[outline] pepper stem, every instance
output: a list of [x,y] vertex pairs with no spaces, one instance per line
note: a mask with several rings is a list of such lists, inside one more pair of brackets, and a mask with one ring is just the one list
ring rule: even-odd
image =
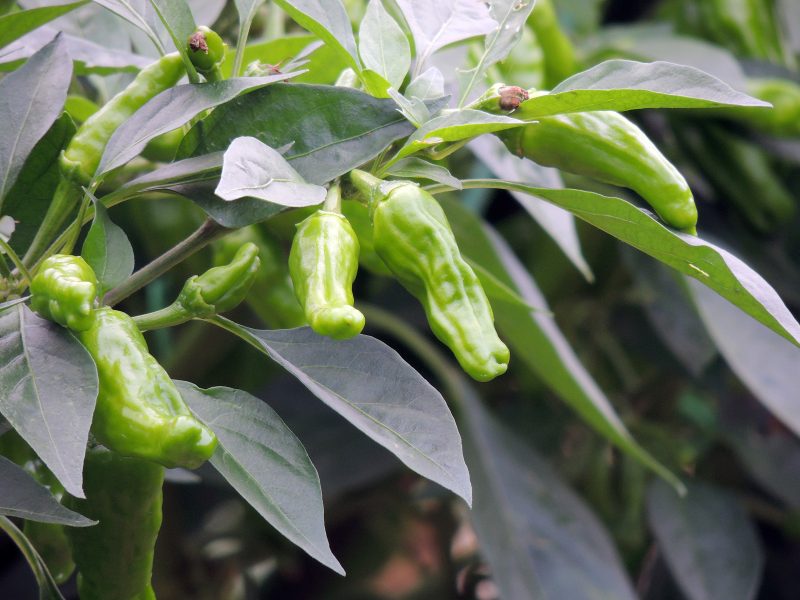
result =
[[138,328],[142,332],[155,329],[170,327],[184,323],[193,319],[193,315],[179,304],[176,302],[172,304],[156,311],[132,317]]
[[339,214],[341,213],[341,190],[338,183],[334,183],[329,187],[323,206],[323,210]]

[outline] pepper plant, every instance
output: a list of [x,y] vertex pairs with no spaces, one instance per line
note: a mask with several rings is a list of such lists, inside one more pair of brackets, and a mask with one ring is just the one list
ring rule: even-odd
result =
[[[641,23],[601,27],[603,2],[540,0],[235,0],[81,0],[60,4],[0,1],[0,525],[31,566],[41,598],[124,600],[163,598],[506,598],[747,600],[786,597],[780,575],[762,581],[765,556],[754,522],[795,545],[798,461],[800,344],[797,243],[800,14],[791,2],[717,0],[651,2]],[[402,549],[428,539],[416,555]]]

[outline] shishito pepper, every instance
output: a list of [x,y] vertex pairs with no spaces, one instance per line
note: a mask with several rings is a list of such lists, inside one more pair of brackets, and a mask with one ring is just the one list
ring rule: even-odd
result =
[[67,505],[71,508],[99,522],[95,526],[81,528],[69,528],[67,533],[78,570],[78,589],[81,600],[156,600],[151,584],[154,550],[162,519],[162,488],[164,477],[164,467],[150,461],[126,457],[102,447],[88,450],[85,461],[83,482],[86,499],[69,498]]
[[683,176],[659,150],[640,128],[618,113],[610,111],[596,111],[565,114],[540,118],[534,123],[498,134],[509,149],[517,155],[528,158],[542,165],[593,178],[606,183],[632,189],[640,195],[668,225],[692,233],[696,233],[697,212],[692,192]]
[[196,468],[210,458],[218,442],[213,432],[190,412],[168,374],[148,351],[146,343],[135,323],[127,314],[105,307],[96,310],[95,324],[89,329],[79,333],[78,337],[94,359],[99,376],[99,392],[91,430],[99,442],[122,455],[154,461],[168,467]]
[[510,358],[509,350],[497,335],[491,305],[475,272],[463,258],[442,208],[432,195],[411,182],[384,182],[362,171],[351,171],[351,180],[369,200],[372,219],[375,250],[400,283],[420,301],[424,308],[431,328],[436,337],[451,349],[464,371],[478,381],[489,381],[505,372]]
[[352,287],[358,268],[359,244],[355,231],[340,211],[339,186],[332,186],[324,208],[316,212],[298,224],[289,256],[289,270],[297,297],[304,309],[306,318],[312,329],[318,333],[337,339],[351,338],[361,332],[365,323],[364,315],[355,308]]
[[76,331],[82,331],[91,327],[94,317],[94,305],[97,294],[97,281],[93,270],[80,256],[64,255],[54,255],[47,258],[40,267],[30,286],[31,294],[31,308],[43,317]]

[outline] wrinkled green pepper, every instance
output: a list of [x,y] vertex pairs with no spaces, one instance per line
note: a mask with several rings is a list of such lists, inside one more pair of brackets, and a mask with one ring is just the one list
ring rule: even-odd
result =
[[355,279],[358,267],[359,243],[353,228],[341,213],[324,210],[319,210],[298,224],[289,256],[289,270],[297,297],[304,310],[307,321],[315,332],[337,339],[346,339],[359,334],[365,325],[364,315],[353,306],[352,284]]
[[82,257],[69,255],[54,255],[47,258],[41,265],[30,286],[31,296],[31,308],[45,318],[56,322],[75,331],[83,331],[91,327],[94,320],[95,302],[97,295],[97,281],[94,272]]
[[369,200],[372,218],[375,250],[400,283],[422,303],[431,329],[438,339],[449,347],[466,373],[479,381],[489,381],[505,372],[510,358],[509,350],[497,335],[490,303],[476,274],[462,256],[441,205],[427,192],[412,182],[384,182],[362,171],[354,170],[351,174],[352,181]]
[[165,468],[152,462],[135,458],[124,457],[105,448],[97,447],[87,452],[84,468],[84,488],[86,499],[69,498],[67,506],[98,522],[96,526],[68,529],[67,533],[78,570],[78,589],[81,600],[156,600],[151,581],[155,545],[162,520],[162,488]]
[[593,178],[606,183],[632,189],[640,195],[669,226],[692,233],[696,233],[697,212],[692,192],[683,176],[659,150],[640,128],[618,113],[610,111],[597,111],[566,114],[540,118],[534,123],[499,134],[509,149],[517,155],[528,158],[542,165]]
[[232,232],[214,243],[214,263],[220,265],[230,261],[242,244],[251,243],[257,246],[260,259],[260,265],[255,275],[253,284],[246,298],[247,304],[264,322],[268,327],[274,329],[299,327],[306,324],[304,313],[296,297],[288,271],[287,258],[275,238],[255,225],[252,225]]
[[145,340],[134,322],[127,314],[105,307],[96,310],[95,322],[91,328],[78,334],[79,339],[93,357],[98,370],[99,392],[91,430],[100,443],[123,455],[157,462],[167,467],[196,468],[210,458],[217,444],[215,434],[191,413],[169,376],[148,350]]

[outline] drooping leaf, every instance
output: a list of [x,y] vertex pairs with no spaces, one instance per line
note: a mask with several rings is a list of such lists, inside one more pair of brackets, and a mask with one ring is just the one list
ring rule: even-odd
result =
[[636,598],[609,535],[582,500],[560,480],[551,467],[511,431],[507,429],[483,408],[477,395],[464,384],[460,399],[460,419],[469,466],[475,481],[475,503],[471,515],[482,551],[492,568],[493,579],[500,589],[501,597],[511,599],[632,600]]
[[72,70],[64,39],[59,36],[36,53],[24,66],[0,80],[0,98],[4,99],[0,105],[0,204],[14,184],[28,156],[62,111],[71,77]]
[[81,0],[71,3],[53,6],[41,6],[0,16],[0,49],[31,31],[87,3],[89,0]]
[[411,469],[471,502],[472,491],[466,466],[463,461],[460,437],[452,416],[442,396],[393,350],[376,339],[363,335],[344,341],[335,341],[313,333],[309,328],[269,331],[247,328],[220,317],[213,317],[208,320],[238,336],[266,354],[292,374],[320,399],[372,439],[389,450]]
[[66,329],[38,317],[22,304],[0,313],[0,412],[31,447],[64,486],[71,495],[82,498],[82,470],[86,446],[98,391],[97,372],[92,358],[78,341]]
[[655,481],[649,490],[647,503],[648,520],[674,577],[689,600],[753,600],[757,594],[764,563],[764,559],[755,529],[746,512],[733,495],[712,485],[698,482],[690,485],[688,495],[682,499],[661,482]]
[[318,475],[302,444],[281,419],[267,404],[243,391],[224,387],[217,387],[204,390],[188,382],[177,382],[182,396],[196,414],[213,429],[220,443],[211,460],[212,464],[239,493],[271,524],[282,534],[314,558],[344,576],[343,568],[331,552],[325,531],[322,497]]
[[95,212],[94,220],[84,241],[82,248],[81,255],[95,272],[99,283],[98,296],[102,297],[107,291],[117,286],[133,273],[135,260],[133,249],[124,231],[110,219],[108,212],[103,204],[95,200],[94,204]]
[[373,71],[382,77],[393,87],[399,89],[410,67],[411,61],[411,50],[405,34],[383,5],[382,0],[370,0],[359,30],[359,52],[365,68]]
[[733,89],[726,83],[700,70],[688,66],[659,61],[647,63],[625,60],[609,60],[565,80],[548,94],[535,96],[523,102],[514,113],[515,117],[524,120],[534,120],[539,117],[574,112],[604,110],[623,111],[648,108],[708,108],[726,106],[747,106],[768,108],[769,104]]
[[395,163],[387,170],[386,174],[400,178],[423,179],[433,181],[447,185],[455,189],[462,189],[461,181],[452,175],[447,168],[424,160],[416,157],[410,157],[402,160]]
[[0,514],[39,522],[60,524],[68,526],[81,527],[89,526],[97,523],[80,514],[66,508],[55,499],[50,492],[23,469],[4,457],[0,455]]
[[97,177],[124,164],[140,153],[151,139],[179,127],[201,112],[228,102],[241,94],[273,83],[291,78],[293,73],[262,77],[240,78],[209,83],[180,85],[165,91],[150,100],[114,132],[107,145],[97,171]]

